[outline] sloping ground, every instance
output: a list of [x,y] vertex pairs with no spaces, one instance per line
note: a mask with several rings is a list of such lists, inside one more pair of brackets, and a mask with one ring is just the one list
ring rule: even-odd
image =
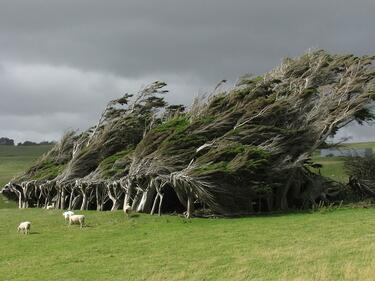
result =
[[[3,186],[10,181],[13,177],[22,173],[29,167],[33,165],[38,158],[43,154],[50,150],[53,147],[50,145],[26,146],[8,146],[0,145],[0,186]],[[5,204],[1,195],[0,196],[0,208],[5,207],[15,206],[15,204],[9,203]]]
[[[332,280],[370,281],[374,280],[375,255],[375,209],[369,209],[344,209],[326,213],[298,214],[231,219],[194,219],[188,220],[173,216],[155,217],[143,214],[127,219],[122,212],[106,212],[84,211],[89,227],[80,230],[77,226],[70,227],[65,224],[60,211],[35,209],[14,210],[0,210],[0,235],[1,239],[0,264],[0,279],[9,281],[38,280],[152,280],[226,280],[289,281]],[[23,236],[16,233],[18,223],[29,219],[32,223],[31,235]]]
[[[339,182],[346,183],[348,182],[348,176],[344,168],[345,157],[321,157],[318,149],[313,156],[313,161],[324,166],[320,169],[323,176],[327,177]],[[375,153],[375,142],[362,142],[360,143],[346,143],[341,145],[342,149],[349,148],[372,148],[374,155]],[[318,169],[314,169],[315,172],[318,172]]]

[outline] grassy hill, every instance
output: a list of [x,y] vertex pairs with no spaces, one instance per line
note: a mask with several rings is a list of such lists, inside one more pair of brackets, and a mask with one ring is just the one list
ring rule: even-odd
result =
[[[321,172],[322,175],[333,179],[342,182],[347,182],[348,177],[344,171],[343,166],[345,158],[343,157],[321,157],[319,150],[314,154],[313,159],[314,161],[323,165]],[[342,144],[341,146],[343,149],[348,148],[372,148],[375,154],[375,142],[363,142],[361,143],[352,143]]]
[[[0,211],[0,234],[1,238],[0,265],[0,275],[3,280],[153,280],[289,280],[373,280],[373,269],[375,265],[375,209],[341,209],[331,212],[310,214],[306,213],[275,216],[253,217],[234,219],[194,219],[188,220],[174,216],[161,216],[139,215],[129,218],[124,217],[123,212],[107,212],[85,211],[89,227],[81,229],[77,226],[67,226],[59,210],[28,209],[5,209]],[[31,235],[27,236],[17,234],[16,229],[19,221],[30,220],[32,224]]]
[[[50,149],[52,145],[26,146],[8,146],[0,145],[0,185],[1,187],[7,183],[11,179],[16,175],[22,172],[26,169],[39,157]],[[5,204],[3,199],[0,195],[0,209]],[[14,204],[7,204],[7,207],[11,207]]]

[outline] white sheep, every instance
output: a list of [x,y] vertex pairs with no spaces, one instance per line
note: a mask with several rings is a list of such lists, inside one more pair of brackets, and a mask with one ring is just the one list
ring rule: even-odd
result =
[[47,210],[54,209],[54,204],[50,205],[47,205],[46,208]]
[[83,215],[70,215],[69,218],[69,225],[76,224],[80,224],[80,228],[82,228],[84,224],[85,218],[85,216]]
[[68,220],[71,215],[74,215],[74,212],[72,211],[66,211],[62,213],[64,214],[63,215],[66,221]]
[[30,233],[31,224],[32,223],[27,221],[25,222],[21,222],[18,227],[17,230],[17,232],[21,232],[26,235]]

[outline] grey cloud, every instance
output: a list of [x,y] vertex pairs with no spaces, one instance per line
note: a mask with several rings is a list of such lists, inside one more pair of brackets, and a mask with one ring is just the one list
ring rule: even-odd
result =
[[274,66],[285,55],[297,55],[311,47],[327,48],[335,51],[368,53],[373,47],[375,42],[368,29],[374,22],[372,12],[375,7],[374,1],[275,1],[212,1],[52,1],[47,5],[42,1],[15,1],[15,4],[0,4],[0,39],[3,55],[7,59],[68,65],[78,68],[105,70],[129,77],[138,77],[146,74],[164,72],[195,73],[213,80],[219,80],[217,71],[232,78],[244,72],[263,72]]
[[[311,48],[323,48],[333,52],[364,54],[375,53],[375,38],[373,34],[375,2],[371,0],[356,1],[342,0],[258,0],[254,1],[200,0],[181,1],[171,0],[117,0],[66,0],[62,1],[24,0],[0,1],[0,134],[8,133],[22,139],[32,135],[37,138],[48,131],[56,135],[76,122],[78,127],[91,125],[108,99],[115,97],[126,91],[136,91],[141,85],[157,79],[167,80],[172,91],[169,100],[175,103],[189,103],[194,95],[214,87],[217,81],[225,78],[231,81],[243,73],[262,73],[277,65],[284,56],[296,56]],[[38,115],[43,128],[30,126],[30,130],[26,131],[27,126],[17,126],[18,121],[24,125],[29,115],[31,120]],[[66,118],[59,119],[56,114],[68,116],[80,116],[77,120]],[[5,115],[9,123],[1,122]],[[352,133],[359,134],[355,129],[350,129]]]
[[338,141],[342,139],[348,138],[350,142],[363,142],[374,141],[375,135],[374,123],[365,124],[361,126],[355,123],[353,123],[341,129],[337,134],[333,140],[334,141]]
[[[66,128],[77,129],[85,129],[93,124],[109,100],[120,96],[126,92],[135,93],[145,84],[157,80],[157,77],[145,77],[141,79],[127,79],[105,73],[95,72],[87,72],[67,67],[57,67],[46,65],[0,64],[1,68],[0,83],[2,100],[0,104],[0,135],[6,135],[15,137],[17,141],[24,139],[40,138],[42,133],[48,135],[61,135]],[[191,78],[184,80],[177,76],[161,75],[160,79],[169,82],[168,88],[172,93],[166,97],[167,102],[189,104],[196,88],[204,84],[201,80]],[[24,133],[14,133],[18,131]]]

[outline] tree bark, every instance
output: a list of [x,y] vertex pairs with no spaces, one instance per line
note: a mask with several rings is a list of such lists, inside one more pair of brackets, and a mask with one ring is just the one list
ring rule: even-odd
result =
[[78,208],[80,200],[81,200],[82,196],[83,195],[79,194],[75,196],[72,202],[72,204],[71,209],[74,210]]
[[60,205],[61,209],[63,209],[64,211],[65,207],[65,198],[66,200],[65,196],[66,192],[65,187],[62,187],[61,194],[61,198],[60,198],[61,200]]
[[191,195],[188,195],[187,201],[187,205],[186,218],[191,218],[194,211],[194,204],[193,199]]
[[158,215],[161,216],[161,212],[163,200],[164,194],[160,194],[159,196],[160,198],[159,202]]
[[82,203],[80,209],[81,211],[86,209],[87,201],[87,196],[86,192],[83,192],[82,195]]

